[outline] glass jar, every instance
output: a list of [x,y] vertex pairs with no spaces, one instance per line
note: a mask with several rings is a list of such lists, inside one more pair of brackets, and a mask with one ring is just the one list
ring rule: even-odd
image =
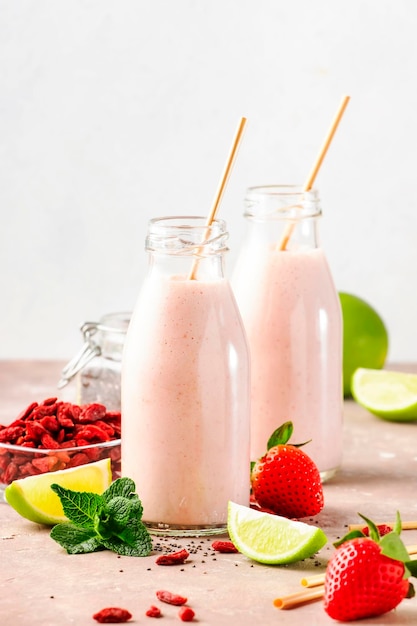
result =
[[149,259],[149,270],[140,291],[127,334],[122,366],[122,474],[133,478],[144,509],[143,520],[154,535],[193,536],[226,532],[227,524],[227,507],[229,499],[248,506],[250,493],[249,466],[250,373],[248,349],[242,321],[229,282],[224,276],[223,266],[228,234],[224,221],[218,220],[208,227],[200,216],[151,219],[146,242]]
[[251,352],[251,413],[251,459],[255,460],[265,453],[268,439],[275,429],[287,420],[294,423],[294,432],[291,442],[300,443],[312,440],[304,449],[318,466],[323,480],[332,477],[341,463],[342,451],[342,319],[339,299],[325,255],[319,243],[318,222],[322,214],[317,190],[306,192],[296,186],[280,185],[248,188],[245,200],[245,217],[247,221],[247,233],[232,276],[232,283],[244,322]]
[[109,411],[121,411],[121,367],[123,348],[131,314],[124,312],[107,314],[100,318],[99,322],[86,322],[80,327],[84,338],[84,343],[81,349],[62,371],[58,387],[61,389],[73,380],[75,384],[74,402],[81,404],[96,402],[104,404]]

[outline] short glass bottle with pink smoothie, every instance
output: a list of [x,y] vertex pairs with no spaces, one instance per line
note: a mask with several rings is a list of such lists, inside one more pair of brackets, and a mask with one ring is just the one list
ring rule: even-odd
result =
[[174,217],[151,219],[145,247],[149,255],[149,268],[132,315],[125,343],[122,365],[122,473],[135,481],[138,494],[143,504],[143,520],[154,534],[184,536],[222,533],[227,528],[227,506],[229,499],[248,506],[250,491],[249,477],[250,397],[250,360],[244,326],[229,281],[224,275],[224,259],[228,235],[224,221],[216,220],[208,228],[203,217]]
[[232,276],[232,284],[245,325],[251,353],[251,459],[255,460],[265,453],[268,439],[275,429],[287,420],[294,423],[294,432],[291,442],[298,443],[310,441],[303,449],[316,462],[323,480],[331,478],[341,464],[342,452],[342,319],[339,299],[325,255],[319,244],[318,223],[322,211],[317,190],[305,192],[298,186],[277,186],[249,187],[245,200],[245,215],[247,222],[247,234]]

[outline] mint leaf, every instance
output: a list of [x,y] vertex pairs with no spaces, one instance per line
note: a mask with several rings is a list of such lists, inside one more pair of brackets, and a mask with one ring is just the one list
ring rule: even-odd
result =
[[146,527],[141,521],[133,517],[126,525],[120,536],[113,536],[108,539],[102,540],[103,545],[107,548],[121,555],[128,556],[148,556],[152,550],[152,540]]
[[139,499],[135,491],[136,488],[133,480],[127,477],[123,477],[115,480],[102,495],[102,496],[106,502],[117,496],[120,496],[131,499]]
[[76,525],[83,528],[94,528],[94,524],[97,513],[101,510],[103,503],[102,497],[96,493],[74,491],[64,488],[57,484],[52,484],[51,489],[59,496],[65,516]]
[[140,520],[142,515],[142,506],[139,499],[133,500],[120,496],[111,499],[103,508],[96,518],[95,527],[97,533],[103,538],[108,538],[112,535],[121,536],[120,534],[131,518]]
[[120,496],[112,499],[105,505],[105,513],[109,515],[113,522],[117,525],[124,525],[132,518],[141,519],[143,510],[142,505],[139,499],[135,500],[130,500]]
[[51,531],[50,536],[66,550],[68,554],[76,554],[92,552],[103,549],[104,547],[98,539],[94,530],[89,529],[79,528],[70,523],[62,523],[53,527]]
[[57,542],[70,554],[92,552],[106,548],[122,555],[135,556],[148,556],[152,549],[152,540],[146,527],[141,521],[143,510],[141,502],[135,491],[135,482],[128,478],[122,478],[117,480],[101,495],[85,492],[73,491],[54,484],[50,487],[60,498],[65,515],[70,521],[64,524],[59,524],[52,529],[51,536]]

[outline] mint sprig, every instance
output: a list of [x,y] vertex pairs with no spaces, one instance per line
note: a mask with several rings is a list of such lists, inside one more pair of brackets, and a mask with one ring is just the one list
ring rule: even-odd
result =
[[141,520],[143,508],[138,496],[135,492],[135,482],[127,477],[115,480],[106,491],[100,495],[88,492],[80,492],[67,489],[57,484],[52,484],[51,489],[59,496],[65,516],[70,521],[56,525],[52,528],[50,536],[66,550],[68,554],[76,554],[94,552],[99,550],[108,549],[121,555],[134,556],[148,556],[152,549],[152,541],[147,529]]

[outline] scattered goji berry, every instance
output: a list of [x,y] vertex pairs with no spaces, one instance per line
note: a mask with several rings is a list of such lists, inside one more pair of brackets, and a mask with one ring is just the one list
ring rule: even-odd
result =
[[223,553],[237,553],[238,551],[234,544],[230,541],[223,541],[217,540],[212,543],[212,546],[213,550]]
[[[389,526],[385,524],[384,524],[377,525],[377,528],[381,537],[391,532],[392,528]],[[361,529],[363,533],[367,536],[369,536],[369,530],[368,526],[366,526]]]
[[100,623],[123,623],[129,621],[133,615],[125,609],[117,607],[108,607],[102,609],[93,615],[93,619]]
[[187,602],[187,598],[177,594],[175,594],[165,590],[159,590],[161,591],[156,591],[156,595],[159,600],[166,603],[177,606],[181,606]]
[[151,605],[149,609],[146,611],[145,615],[149,617],[153,617],[158,618],[162,616],[162,614],[161,610],[157,607],[153,605]]
[[178,614],[179,618],[183,621],[192,621],[195,616],[195,612],[189,607],[188,606],[186,607],[184,606],[179,609]]
[[158,556],[155,561],[157,565],[172,565],[183,564],[189,556],[189,552],[185,549],[179,551],[174,553],[170,553]]

